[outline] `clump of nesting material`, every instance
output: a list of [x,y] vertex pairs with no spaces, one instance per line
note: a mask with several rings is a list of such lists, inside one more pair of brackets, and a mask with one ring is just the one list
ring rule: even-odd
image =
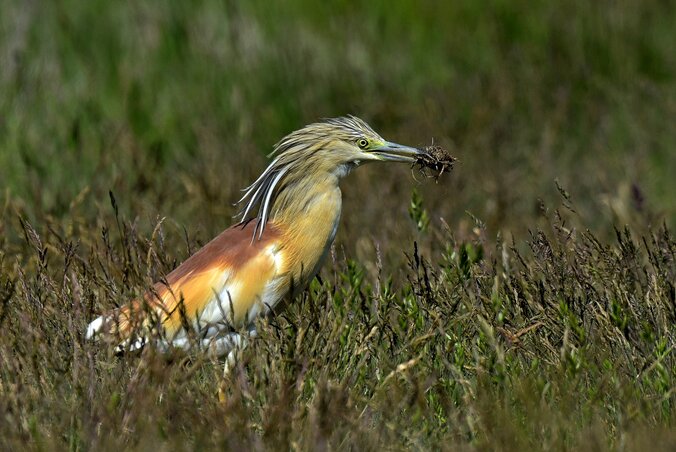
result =
[[420,149],[424,152],[418,155],[414,164],[422,175],[426,177],[433,177],[436,181],[445,172],[450,172],[453,168],[454,163],[457,161],[448,151],[440,146],[432,145],[421,148]]

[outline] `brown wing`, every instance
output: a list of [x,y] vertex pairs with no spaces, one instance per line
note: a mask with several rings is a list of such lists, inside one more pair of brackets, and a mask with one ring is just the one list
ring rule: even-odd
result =
[[[223,302],[227,311],[230,307],[235,311],[229,314],[239,324],[257,301],[261,299],[265,287],[278,271],[280,267],[269,250],[277,245],[280,237],[280,229],[269,223],[261,239],[252,240],[255,222],[236,225],[224,231],[170,273],[140,300],[136,300],[96,319],[89,326],[86,336],[91,337],[100,332],[106,332],[124,341],[138,328],[151,329],[159,326],[168,338],[177,333],[185,322],[193,323],[211,304]],[[219,312],[224,308],[219,305]]]

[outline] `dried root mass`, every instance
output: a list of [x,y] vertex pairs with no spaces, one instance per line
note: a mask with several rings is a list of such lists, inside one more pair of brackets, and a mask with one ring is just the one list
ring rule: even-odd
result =
[[436,181],[445,172],[450,172],[453,168],[454,164],[457,160],[445,149],[440,146],[433,145],[421,148],[424,153],[419,155],[414,165],[418,168],[419,172],[426,177],[434,177]]

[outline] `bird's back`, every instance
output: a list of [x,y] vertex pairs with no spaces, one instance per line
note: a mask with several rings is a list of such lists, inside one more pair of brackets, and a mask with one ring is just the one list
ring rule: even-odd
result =
[[126,347],[128,342],[140,339],[145,343],[145,336],[152,331],[170,343],[184,338],[186,329],[191,328],[203,335],[217,332],[227,326],[237,328],[247,323],[261,311],[276,304],[285,294],[288,284],[284,283],[283,247],[280,240],[282,235],[278,227],[269,225],[260,239],[253,240],[254,225],[254,221],[233,226],[223,232],[190,257],[147,292],[142,299],[137,299],[92,321],[87,330],[88,337],[103,333],[116,338]]

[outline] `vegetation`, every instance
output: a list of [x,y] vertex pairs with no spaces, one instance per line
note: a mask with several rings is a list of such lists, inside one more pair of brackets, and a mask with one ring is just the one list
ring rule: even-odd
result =
[[[0,383],[0,449],[62,450],[247,448],[266,449],[570,449],[673,450],[676,446],[676,178],[676,77],[676,9],[670,1],[578,1],[332,2],[118,2],[65,0],[61,2],[2,2],[0,20]],[[85,325],[96,313],[135,297],[230,223],[239,191],[260,173],[273,143],[290,131],[321,117],[357,113],[390,140],[413,145],[442,144],[460,160],[437,181],[416,178],[409,168],[371,165],[357,170],[344,185],[344,215],[332,257],[309,289],[275,317],[260,320],[259,335],[228,380],[222,378],[222,364],[198,354],[159,356],[149,349],[139,356],[121,356],[83,339]]]

